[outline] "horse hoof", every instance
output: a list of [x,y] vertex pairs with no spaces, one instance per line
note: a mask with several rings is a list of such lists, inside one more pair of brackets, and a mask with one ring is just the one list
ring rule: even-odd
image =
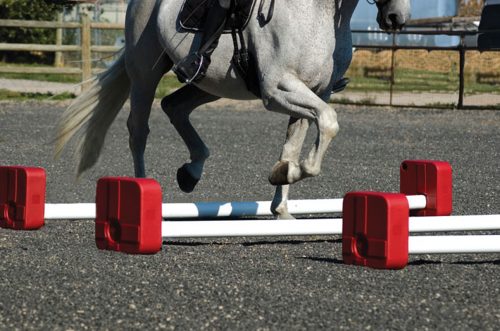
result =
[[274,185],[285,185],[289,184],[287,176],[288,174],[289,163],[288,162],[280,161],[274,166],[268,179],[271,184]]
[[192,193],[199,180],[195,178],[191,175],[187,169],[187,165],[186,164],[177,170],[177,182],[181,190],[186,193]]

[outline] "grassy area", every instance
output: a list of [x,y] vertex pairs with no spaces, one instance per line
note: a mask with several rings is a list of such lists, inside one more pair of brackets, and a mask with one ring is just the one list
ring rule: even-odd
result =
[[[453,93],[458,91],[459,85],[458,74],[453,70],[448,73],[435,72],[429,71],[397,68],[395,72],[395,83],[393,87],[394,92],[420,92]],[[390,88],[390,71],[385,71],[374,74],[367,78],[362,68],[352,67],[349,69],[347,75],[351,80],[349,87],[349,91],[370,91],[374,92],[381,91],[388,91]],[[24,74],[0,73],[0,78],[23,79],[36,80],[74,84],[79,83],[81,78],[79,75],[50,74]],[[467,95],[483,93],[500,93],[500,87],[496,84],[479,83],[474,79],[473,75],[467,75],[465,83],[466,89],[465,91]],[[62,99],[75,97],[69,93],[58,96],[48,94],[26,93],[22,93],[2,91],[0,94],[0,99],[16,99],[14,98],[27,99],[31,98],[38,99]],[[178,81],[174,75],[166,75],[160,83],[156,92],[156,97],[160,98],[183,86]],[[38,66],[40,65],[22,65],[23,67]],[[4,63],[0,63],[0,66],[8,66]]]
[[176,76],[174,75],[165,75],[162,80],[161,80],[156,92],[156,98],[162,98],[167,95],[171,93],[175,90],[178,89],[183,86],[183,84],[179,82]]
[[[81,75],[55,74],[49,74],[15,73],[0,73],[0,78],[13,79],[19,79],[36,80],[54,82],[67,83],[76,84],[81,81]],[[20,67],[24,68],[35,67],[40,67],[53,68],[53,66],[47,66],[36,64],[15,64],[0,62],[0,67]]]
[[72,99],[76,97],[73,93],[64,93],[55,95],[51,93],[26,93],[6,90],[4,89],[0,89],[0,100],[61,100]]
[[[0,78],[13,79],[19,79],[34,80],[73,84],[77,84],[81,82],[81,75],[53,74],[8,73],[0,73]],[[0,100],[13,99],[66,99],[75,97],[75,95],[68,93],[57,95],[53,95],[49,93],[24,93],[4,90],[0,90]],[[160,98],[183,86],[174,75],[165,75],[158,87],[156,93],[156,98]],[[0,66],[17,66],[26,68],[33,67],[42,67],[39,65],[22,65],[8,64],[0,62]]]
[[[457,92],[459,88],[459,78],[457,72],[445,73],[405,69],[396,69],[395,74],[395,83],[392,89],[396,92],[435,92],[439,93],[450,92]],[[349,90],[354,91],[386,91],[390,89],[390,72],[388,71],[379,77],[365,77],[359,68],[351,68],[346,75],[352,80],[349,86]],[[465,77],[465,90],[466,94],[493,93],[497,94],[500,93],[500,87],[496,84],[485,84],[477,83],[473,77]]]

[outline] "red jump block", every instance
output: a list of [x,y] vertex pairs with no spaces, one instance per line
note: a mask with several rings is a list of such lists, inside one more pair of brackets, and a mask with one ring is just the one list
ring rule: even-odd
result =
[[0,227],[18,230],[33,230],[41,228],[44,224],[45,193],[46,191],[46,174],[44,169],[31,167],[9,166],[0,167]]
[[356,192],[345,195],[343,204],[342,255],[345,263],[381,269],[400,269],[405,267],[408,262],[409,211],[408,200],[404,194],[367,192]]
[[424,209],[411,211],[411,216],[449,216],[452,212],[452,169],[450,163],[439,161],[415,160],[409,160],[402,163],[400,169],[400,192],[407,195],[425,195],[427,199],[427,207]]
[[162,194],[160,185],[154,179],[134,178],[124,178],[110,177],[100,179],[97,184],[95,232],[96,245],[100,249],[118,251],[133,254],[154,254],[161,250],[162,244],[161,226],[162,222]]

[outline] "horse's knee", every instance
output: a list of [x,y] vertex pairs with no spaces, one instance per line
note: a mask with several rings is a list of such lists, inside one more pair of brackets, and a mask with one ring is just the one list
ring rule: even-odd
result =
[[199,102],[203,103],[204,98],[207,94],[193,86],[188,85],[164,97],[161,102],[161,107],[162,109],[169,119],[171,123],[175,124],[177,122],[187,120],[190,114],[196,107]]
[[337,114],[332,108],[328,108],[319,115],[317,122],[318,128],[320,133],[326,135],[330,138],[334,138],[338,133],[340,129],[337,118]]

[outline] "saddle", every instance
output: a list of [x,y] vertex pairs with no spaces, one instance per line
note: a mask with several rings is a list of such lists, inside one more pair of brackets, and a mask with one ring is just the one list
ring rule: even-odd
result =
[[[194,32],[202,31],[203,23],[207,14],[208,10],[216,0],[185,0],[179,15],[179,24],[185,31]],[[228,19],[224,28],[223,33],[231,33],[235,29],[239,31],[244,30],[248,23],[252,14],[256,1],[257,0],[234,0],[234,3],[230,9],[230,13],[231,19]]]
[[[257,64],[253,55],[248,51],[242,31],[245,29],[249,22],[256,4],[257,0],[232,0],[228,15],[229,19],[226,22],[223,33],[231,33],[234,47],[234,52],[232,62],[236,70],[245,82],[248,90],[258,97],[261,97],[259,79],[257,75]],[[209,9],[216,0],[185,0],[183,5],[179,14],[179,24],[184,31],[193,32],[198,32],[202,31],[203,24]],[[269,9],[267,15],[263,13],[264,7],[266,0],[260,0],[257,17],[261,26],[263,26],[270,22],[273,16],[275,0],[270,0]]]

